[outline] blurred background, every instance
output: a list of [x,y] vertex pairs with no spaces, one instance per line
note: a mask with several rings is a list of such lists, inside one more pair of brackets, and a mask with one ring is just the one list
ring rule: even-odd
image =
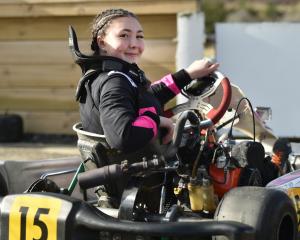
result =
[[90,24],[94,16],[102,10],[113,7],[125,8],[137,14],[144,28],[146,45],[146,50],[140,65],[150,79],[154,81],[167,74],[190,64],[195,58],[208,57],[219,62],[221,71],[228,76],[233,84],[238,84],[255,106],[272,107],[273,116],[268,124],[278,136],[286,137],[298,141],[300,130],[298,126],[298,86],[300,47],[300,5],[299,1],[285,0],[246,1],[242,0],[119,0],[102,1],[80,0],[0,0],[0,142],[0,160],[19,159],[38,159],[78,154],[76,147],[76,136],[72,129],[73,124],[79,121],[78,105],[74,97],[76,87],[81,74],[79,67],[75,65],[68,48],[68,26],[72,25],[76,30],[81,50],[88,54],[90,41]]

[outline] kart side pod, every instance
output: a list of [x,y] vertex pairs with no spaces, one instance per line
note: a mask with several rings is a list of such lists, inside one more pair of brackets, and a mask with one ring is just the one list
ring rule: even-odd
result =
[[30,194],[8,195],[0,200],[1,207],[0,224],[0,240],[19,239],[51,239],[55,240],[112,239],[126,239],[130,238],[148,239],[149,236],[164,237],[175,237],[183,239],[191,237],[203,237],[215,235],[224,235],[233,240],[249,240],[254,239],[253,229],[247,225],[241,223],[230,221],[216,221],[178,222],[170,222],[150,223],[122,221],[111,217],[85,202],[71,197],[60,194],[40,193]]

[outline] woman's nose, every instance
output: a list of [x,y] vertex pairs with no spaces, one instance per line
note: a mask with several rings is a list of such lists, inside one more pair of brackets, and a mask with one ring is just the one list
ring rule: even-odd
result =
[[135,38],[131,38],[129,43],[129,47],[132,48],[138,47],[137,46],[137,40]]

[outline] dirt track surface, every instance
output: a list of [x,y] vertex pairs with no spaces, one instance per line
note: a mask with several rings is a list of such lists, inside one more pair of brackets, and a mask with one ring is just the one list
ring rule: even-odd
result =
[[17,144],[0,144],[0,160],[39,160],[53,158],[59,158],[73,156],[78,156],[79,152],[75,146],[63,145],[47,144],[19,143]]
[[59,158],[73,156],[78,156],[79,154],[76,144],[77,139],[72,136],[57,136],[33,135],[31,136],[25,136],[21,142],[10,143],[2,142],[0,144],[0,160],[38,160],[54,158]]

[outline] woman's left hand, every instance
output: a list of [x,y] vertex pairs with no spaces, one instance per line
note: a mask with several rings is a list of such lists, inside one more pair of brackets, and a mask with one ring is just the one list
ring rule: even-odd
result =
[[162,141],[163,144],[167,144],[172,141],[174,130],[174,125],[171,119],[164,117],[160,116],[160,125],[159,127],[164,129],[166,130],[166,134],[163,136]]
[[194,61],[190,66],[189,66],[185,69],[188,74],[190,75],[191,79],[201,78],[208,75],[214,71],[216,71],[219,66],[219,64],[210,62],[208,59],[202,59]]

